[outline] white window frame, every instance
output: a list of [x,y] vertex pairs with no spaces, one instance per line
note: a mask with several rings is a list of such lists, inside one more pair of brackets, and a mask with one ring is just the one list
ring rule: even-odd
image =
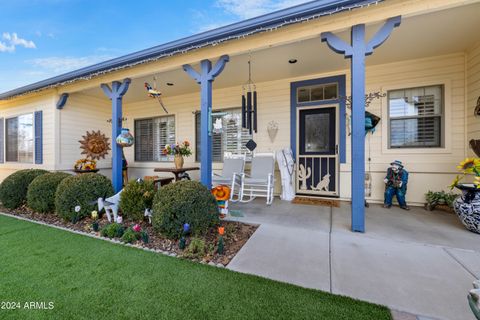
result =
[[380,87],[381,92],[385,92],[397,90],[401,90],[407,88],[416,88],[434,86],[439,85],[443,86],[443,116],[442,122],[443,146],[437,147],[413,147],[391,148],[389,146],[389,121],[390,123],[388,107],[389,109],[388,95],[382,98],[382,118],[381,123],[382,145],[382,154],[442,154],[451,153],[451,144],[452,128],[451,124],[452,114],[452,97],[451,80],[442,79],[422,82],[404,82],[389,86]]
[[[26,113],[21,113],[13,115],[7,117],[6,115],[4,118],[4,140],[3,138],[4,147],[3,145],[4,151],[4,163],[15,164],[27,164],[27,165],[36,163],[35,162],[35,156],[36,152],[35,145],[35,112],[24,112]],[[7,122],[8,120],[20,117],[25,115],[31,115],[32,117],[32,160],[31,162],[27,162],[13,161],[7,160],[7,142],[8,138],[7,133]],[[18,131],[17,134],[18,136]]]
[[[133,122],[133,132],[134,138],[137,134],[136,129],[136,121],[147,120],[157,118],[173,117],[174,124],[175,144],[177,140],[178,142],[177,135],[177,119],[176,114],[171,113],[167,115],[157,115],[138,118],[135,118]],[[167,158],[156,161],[157,160],[140,160],[136,159],[136,145],[134,144],[133,152],[133,156],[134,162],[139,164],[156,163],[165,163],[173,161],[173,156],[167,156]],[[164,145],[160,147],[163,149]]]

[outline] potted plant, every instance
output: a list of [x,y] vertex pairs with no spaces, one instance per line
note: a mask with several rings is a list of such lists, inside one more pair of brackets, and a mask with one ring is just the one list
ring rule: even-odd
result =
[[451,211],[453,208],[453,203],[457,196],[457,194],[444,192],[444,191],[435,192],[433,191],[428,191],[425,195],[426,200],[425,207],[426,210],[431,211],[437,208],[447,211]]
[[[456,188],[462,191],[462,195],[456,198],[453,205],[455,213],[457,214],[461,221],[467,229],[473,232],[480,233],[480,158],[467,158],[456,167],[462,174],[457,176],[451,185],[451,189]],[[470,183],[459,183],[466,177],[473,177],[472,182]]]
[[187,141],[182,142],[184,143],[170,144],[166,145],[163,151],[164,155],[174,155],[174,160],[175,166],[178,170],[179,169],[183,168],[184,161],[183,157],[187,157],[191,155],[192,153],[190,147],[190,143]]

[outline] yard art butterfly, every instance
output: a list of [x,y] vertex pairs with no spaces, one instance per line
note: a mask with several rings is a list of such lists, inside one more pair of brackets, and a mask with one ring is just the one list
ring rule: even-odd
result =
[[166,113],[168,114],[168,112],[163,102],[161,97],[162,93],[158,90],[157,89],[156,81],[156,77],[154,77],[154,87],[153,87],[147,82],[146,81],[144,85],[147,90],[148,94],[149,97],[157,99],[165,112]]

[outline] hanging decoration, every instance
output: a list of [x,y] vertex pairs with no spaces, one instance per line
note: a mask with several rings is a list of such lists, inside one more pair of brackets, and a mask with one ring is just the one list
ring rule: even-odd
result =
[[117,136],[116,141],[117,144],[123,148],[132,146],[134,143],[134,139],[133,135],[128,131],[130,130],[126,128],[122,128],[121,131],[121,133]]
[[[365,111],[365,134],[372,133],[372,135],[375,131],[375,128],[381,119],[381,118],[371,112]],[[365,95],[365,107],[367,108],[373,100],[378,99],[382,99],[380,98],[386,97],[386,93],[378,92],[372,92]],[[345,101],[347,108],[351,109],[352,102],[351,100],[351,96],[347,96],[338,98]],[[351,122],[350,115],[346,114],[347,130],[348,136],[352,135],[351,134]]]
[[269,122],[267,127],[267,131],[271,142],[273,143],[277,134],[278,130],[278,123],[275,121],[273,120]]
[[257,97],[256,86],[252,80],[251,73],[251,56],[248,62],[248,69],[249,77],[247,82],[242,87],[243,92],[242,97],[242,128],[248,129],[251,135],[253,130],[257,134]]
[[91,132],[87,131],[85,135],[81,137],[84,139],[77,141],[81,144],[80,148],[84,150],[80,154],[85,154],[87,158],[89,158],[93,160],[102,158],[104,159],[110,149],[110,143],[108,142],[109,138],[99,131],[93,131]]
[[157,99],[164,111],[168,114],[168,111],[165,106],[163,102],[161,97],[162,93],[157,88],[157,83],[155,75],[153,78],[154,80],[154,86],[152,87],[149,83],[145,82],[145,87],[148,93],[148,96],[151,98]]

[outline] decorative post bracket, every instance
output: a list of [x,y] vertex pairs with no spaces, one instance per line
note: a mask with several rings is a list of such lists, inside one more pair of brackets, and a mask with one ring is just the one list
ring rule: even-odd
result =
[[128,89],[131,81],[128,77],[121,82],[117,81],[112,82],[111,88],[106,84],[101,84],[101,87],[105,94],[112,102],[112,182],[115,192],[116,193],[120,191],[123,187],[122,168],[122,148],[114,142],[121,131],[122,121],[122,99]]
[[223,70],[229,59],[229,55],[223,55],[218,60],[213,67],[211,61],[207,59],[201,61],[200,65],[201,73],[197,72],[192,66],[187,64],[183,66],[184,71],[201,86],[201,151],[201,181],[207,188],[211,189],[212,169],[212,143],[210,127],[212,108],[212,84],[214,80]]
[[351,217],[352,231],[361,232],[365,232],[365,191],[364,187],[365,175],[365,140],[364,142],[365,131],[365,57],[372,54],[375,49],[385,42],[390,35],[394,28],[399,26],[401,22],[401,16],[397,16],[388,19],[384,25],[380,28],[370,41],[365,44],[365,24],[354,25],[351,29],[351,45],[345,42],[337,36],[330,32],[321,33],[321,38],[322,42],[326,42],[331,49],[337,53],[342,54],[347,58],[351,59],[351,84],[352,108],[351,163],[351,186],[352,208]]

